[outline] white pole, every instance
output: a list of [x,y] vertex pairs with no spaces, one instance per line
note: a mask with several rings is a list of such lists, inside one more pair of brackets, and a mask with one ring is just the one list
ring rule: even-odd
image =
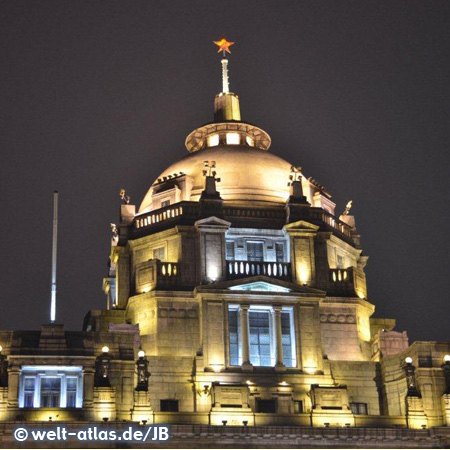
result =
[[57,253],[57,243],[58,221],[58,192],[54,190],[53,195],[54,202],[53,219],[53,230],[52,253],[52,267],[51,290],[51,298],[50,315],[50,319],[51,323],[54,323],[56,319],[56,275]]
[[229,93],[229,87],[228,70],[227,65],[228,67],[228,61],[225,57],[221,60],[222,64],[222,79],[223,85],[222,92],[225,93]]

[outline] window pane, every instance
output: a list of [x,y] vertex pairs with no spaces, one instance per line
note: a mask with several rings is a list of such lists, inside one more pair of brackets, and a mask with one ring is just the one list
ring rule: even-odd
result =
[[226,244],[226,259],[229,260],[234,260],[235,258],[235,246],[233,241],[227,241]]
[[254,311],[249,311],[250,339],[250,360],[253,365],[258,366],[272,366],[271,347],[270,320],[270,313],[265,311],[258,312]]
[[230,365],[239,365],[239,334],[238,313],[238,309],[230,309],[228,313],[229,325],[229,343],[230,361]]
[[51,377],[45,377],[41,379],[41,407],[59,407],[60,405],[61,378]]
[[296,367],[295,348],[293,336],[293,330],[291,326],[291,315],[292,311],[282,311],[281,315],[282,333],[283,358],[283,362],[286,367]]
[[280,243],[276,243],[275,245],[276,255],[276,262],[284,262],[284,245]]
[[264,261],[264,251],[263,243],[261,242],[247,242],[247,259],[250,261]]

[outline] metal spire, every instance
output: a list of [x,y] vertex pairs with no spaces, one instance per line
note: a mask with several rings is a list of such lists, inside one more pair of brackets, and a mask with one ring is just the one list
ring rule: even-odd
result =
[[227,52],[231,54],[230,47],[234,42],[227,41],[224,37],[219,41],[213,41],[218,47],[218,53],[223,52],[223,59],[221,60],[222,66],[222,93],[229,93],[229,89],[228,66],[228,61],[225,56]]
[[53,195],[53,228],[52,251],[52,266],[51,289],[51,294],[50,317],[50,322],[55,324],[56,318],[56,277],[57,255],[57,243],[58,221],[58,192],[54,190]]

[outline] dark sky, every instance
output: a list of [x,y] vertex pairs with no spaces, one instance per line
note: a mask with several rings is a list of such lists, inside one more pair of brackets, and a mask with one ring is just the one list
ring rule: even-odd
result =
[[2,213],[0,250],[1,328],[35,329],[48,320],[51,256],[52,190],[60,190],[60,222],[58,276],[58,319],[73,329],[80,329],[85,312],[106,306],[101,287],[109,251],[110,223],[118,220],[120,188],[126,188],[138,205],[152,182],[169,164],[185,155],[184,139],[193,128],[211,120],[214,95],[221,90],[220,61],[212,41],[224,35],[235,42],[230,60],[231,89],[240,95],[243,119],[263,127],[272,137],[271,151],[302,168],[331,191],[339,213],[351,198],[365,254],[370,255],[367,270],[370,301],[376,305],[376,316],[398,318],[397,330],[407,330],[413,340],[449,340],[450,216],[449,148],[450,86],[450,2],[446,1],[179,1],[9,1],[0,4],[0,134]]

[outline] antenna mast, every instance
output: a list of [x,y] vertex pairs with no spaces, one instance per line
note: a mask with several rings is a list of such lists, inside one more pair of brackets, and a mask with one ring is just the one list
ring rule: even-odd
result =
[[56,277],[57,255],[57,243],[58,221],[58,191],[53,191],[53,228],[52,251],[52,266],[51,289],[51,294],[50,317],[50,322],[55,324],[56,318]]

